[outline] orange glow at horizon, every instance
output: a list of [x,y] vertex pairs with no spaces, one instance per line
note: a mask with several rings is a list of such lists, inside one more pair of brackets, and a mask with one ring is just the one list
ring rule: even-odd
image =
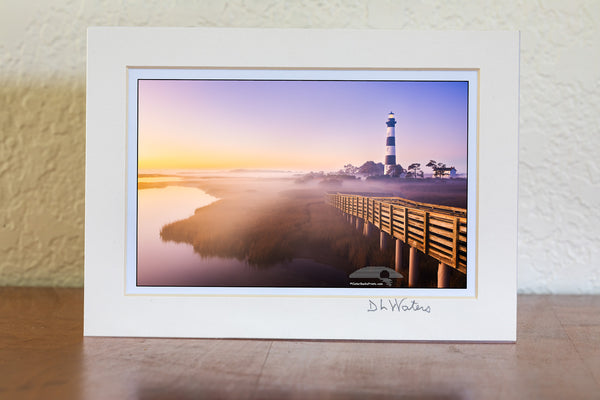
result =
[[290,164],[288,157],[264,154],[263,157],[257,158],[255,154],[249,155],[235,154],[231,157],[225,158],[221,153],[209,154],[205,153],[201,154],[190,154],[188,151],[180,154],[172,154],[168,155],[164,154],[153,157],[140,157],[138,165],[140,169],[199,169],[203,170],[218,169],[257,168],[255,169],[286,169],[313,170],[326,169],[326,170],[338,168],[339,163],[327,164],[322,161],[309,158],[302,160],[295,160]]

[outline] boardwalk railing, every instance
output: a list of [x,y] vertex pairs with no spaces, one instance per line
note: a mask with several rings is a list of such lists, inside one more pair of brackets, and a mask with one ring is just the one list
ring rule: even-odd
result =
[[365,232],[368,232],[367,228],[371,225],[388,235],[432,257],[440,262],[466,274],[467,264],[467,232],[466,209],[450,207],[417,202],[397,197],[375,197],[352,194],[335,193],[326,195],[326,202],[346,214],[362,220],[365,225]]

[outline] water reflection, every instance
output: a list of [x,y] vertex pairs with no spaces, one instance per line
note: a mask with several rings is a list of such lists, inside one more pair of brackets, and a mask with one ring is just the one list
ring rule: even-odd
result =
[[137,276],[139,285],[156,285],[166,279],[179,264],[192,265],[197,261],[198,255],[194,253],[192,246],[170,242],[163,242],[160,238],[160,229],[167,223],[187,218],[193,214],[196,208],[202,207],[210,204],[218,199],[196,188],[175,186],[169,186],[165,188],[144,189],[138,191],[138,272]]
[[138,191],[138,286],[234,286],[269,287],[273,286],[304,287],[348,287],[348,277],[346,273],[331,266],[303,258],[297,258],[287,262],[277,263],[265,269],[252,268],[246,261],[233,258],[215,257],[203,257],[195,252],[192,245],[160,240],[160,229],[168,223],[187,218],[193,214],[195,209],[206,206],[219,200],[199,189],[190,187],[169,186],[165,188],[146,189]]

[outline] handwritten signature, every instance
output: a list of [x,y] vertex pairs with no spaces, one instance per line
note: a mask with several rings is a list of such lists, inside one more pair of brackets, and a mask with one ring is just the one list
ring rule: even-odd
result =
[[379,299],[379,301],[373,300],[369,300],[369,307],[366,312],[379,312],[383,311],[396,312],[408,312],[412,311],[415,312],[419,311],[427,313],[431,313],[431,306],[419,304],[416,300],[408,300],[406,297],[401,299]]

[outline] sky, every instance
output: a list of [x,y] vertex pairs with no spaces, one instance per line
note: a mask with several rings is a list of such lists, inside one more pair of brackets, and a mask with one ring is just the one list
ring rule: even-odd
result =
[[397,123],[395,129],[397,162],[405,168],[412,163],[420,163],[424,172],[432,172],[424,165],[431,159],[457,168],[458,173],[466,173],[467,155],[467,82],[348,81],[150,80],[140,80],[138,105],[139,169],[278,169],[300,171],[335,171],[350,163],[358,167],[367,161],[384,162],[388,112],[394,112]]

